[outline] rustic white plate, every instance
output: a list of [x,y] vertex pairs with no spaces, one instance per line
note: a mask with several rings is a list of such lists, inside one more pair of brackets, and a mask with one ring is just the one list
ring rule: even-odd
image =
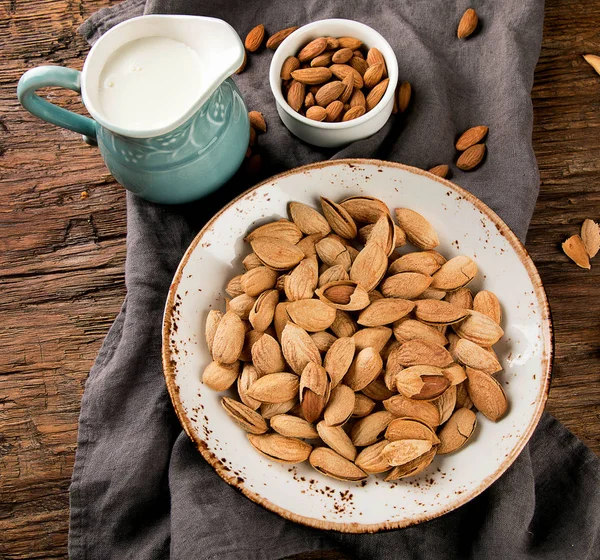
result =
[[[268,180],[238,197],[213,217],[195,239],[181,261],[169,293],[163,325],[163,363],[167,385],[181,423],[202,454],[222,478],[256,502],[286,518],[315,527],[357,533],[401,527],[431,519],[457,508],[479,494],[503,474],[527,443],[543,411],[549,385],[552,356],[552,328],[546,296],[533,262],[509,228],[483,203],[456,185],[417,169],[378,160],[339,160],[301,167]],[[412,208],[427,217],[436,229],[442,242],[439,250],[448,258],[462,253],[475,259],[480,271],[472,286],[473,290],[491,289],[503,303],[505,336],[496,348],[505,371],[498,375],[509,397],[510,409],[506,417],[495,424],[478,415],[478,426],[473,440],[458,453],[439,457],[419,476],[394,483],[372,476],[363,483],[343,483],[323,476],[306,464],[291,467],[272,462],[253,451],[243,432],[231,422],[219,404],[222,395],[202,386],[200,375],[210,359],[203,337],[205,317],[210,308],[223,309],[226,280],[243,271],[241,260],[249,251],[242,239],[248,230],[262,223],[286,216],[286,204],[293,199],[318,206],[319,194],[337,200],[362,193],[384,200],[392,208],[399,206]]]

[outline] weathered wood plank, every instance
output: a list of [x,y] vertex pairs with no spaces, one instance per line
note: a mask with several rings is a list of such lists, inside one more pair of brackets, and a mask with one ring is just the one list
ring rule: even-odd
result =
[[[0,558],[66,558],[68,491],[75,450],[78,410],[85,380],[99,346],[122,303],[124,294],[125,222],[124,194],[108,174],[97,151],[83,144],[78,136],[43,124],[17,106],[14,87],[22,71],[40,64],[62,64],[81,69],[88,46],[74,32],[89,13],[113,3],[108,0],[13,0],[0,5],[0,187],[0,271],[2,324],[0,335]],[[560,251],[560,242],[577,229],[585,217],[600,218],[600,135],[600,79],[580,57],[586,52],[600,53],[600,3],[580,0],[547,0],[544,45],[536,73],[533,94],[535,113],[534,145],[542,178],[542,188],[527,245],[542,275],[552,306],[556,336],[556,363],[548,408],[596,452],[600,452],[600,305],[598,301],[599,265],[589,272],[574,267]],[[83,111],[76,94],[53,89],[50,97],[70,109]],[[343,558],[334,552],[328,558]]]

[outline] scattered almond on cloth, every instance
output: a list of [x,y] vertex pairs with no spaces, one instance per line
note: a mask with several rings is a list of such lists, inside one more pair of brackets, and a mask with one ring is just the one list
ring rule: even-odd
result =
[[[363,480],[371,474],[385,473],[389,482],[423,471],[437,454],[452,453],[466,444],[476,428],[477,410],[493,421],[501,419],[508,407],[506,395],[494,375],[503,369],[492,347],[503,335],[501,304],[491,291],[482,291],[473,296],[467,285],[477,274],[477,264],[466,255],[447,260],[435,250],[440,238],[426,218],[409,208],[396,208],[395,221],[383,201],[367,196],[353,196],[340,203],[321,197],[321,211],[300,202],[289,202],[289,218],[263,224],[245,236],[253,251],[242,260],[247,271],[228,281],[226,313],[213,309],[208,313],[205,335],[212,361],[203,372],[202,383],[217,392],[234,388],[232,395],[221,398],[224,410],[246,433],[255,450],[272,460],[290,464],[308,461],[318,472],[345,481]],[[420,250],[402,255],[394,251],[409,241]]]

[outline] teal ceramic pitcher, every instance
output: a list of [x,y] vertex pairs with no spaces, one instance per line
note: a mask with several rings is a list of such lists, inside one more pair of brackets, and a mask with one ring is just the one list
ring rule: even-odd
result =
[[[82,72],[64,67],[46,66],[31,69],[21,77],[17,91],[20,102],[28,111],[46,121],[81,134],[88,143],[97,144],[107,166],[117,181],[129,190],[150,201],[168,204],[178,204],[198,199],[223,185],[236,171],[244,159],[249,139],[249,125],[246,106],[230,76],[243,64],[244,48],[233,27],[218,19],[192,16],[150,15],[131,19],[116,26],[103,35],[90,51]],[[79,92],[92,119],[53,105],[36,94],[37,89],[50,86],[60,86]],[[121,81],[116,84],[128,89],[123,96],[118,89],[107,90],[114,85],[109,70],[114,67],[124,74],[115,74]],[[189,59],[195,65],[192,72],[184,63]]]

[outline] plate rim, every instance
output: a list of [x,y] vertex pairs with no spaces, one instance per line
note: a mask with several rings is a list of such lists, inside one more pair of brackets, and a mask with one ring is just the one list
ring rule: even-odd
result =
[[[462,506],[482,493],[505,473],[521,453],[538,425],[546,404],[550,387],[554,357],[554,330],[548,298],[538,271],[531,257],[523,244],[505,222],[478,197],[456,184],[419,168],[395,162],[369,158],[346,158],[322,161],[293,168],[270,177],[244,191],[225,205],[210,218],[187,248],[178,266],[170,286],[164,310],[162,334],[162,358],[163,372],[170,397],[177,416],[184,430],[203,457],[222,479],[256,503],[288,520],[314,528],[355,534],[372,533],[412,526],[440,517]],[[408,520],[367,524],[338,522],[318,519],[294,513],[271,502],[238,481],[236,476],[226,470],[223,465],[209,449],[205,442],[193,429],[190,421],[184,411],[175,377],[174,365],[175,361],[171,354],[169,342],[176,294],[184,268],[206,232],[223,213],[254,190],[288,176],[341,164],[351,165],[370,165],[398,169],[429,178],[452,190],[470,202],[490,219],[515,251],[532,282],[536,298],[541,306],[541,329],[546,331],[548,342],[548,354],[545,365],[543,392],[531,421],[519,440],[518,444],[493,473],[480,482],[478,486],[462,494],[449,506],[433,514],[424,513]]]

